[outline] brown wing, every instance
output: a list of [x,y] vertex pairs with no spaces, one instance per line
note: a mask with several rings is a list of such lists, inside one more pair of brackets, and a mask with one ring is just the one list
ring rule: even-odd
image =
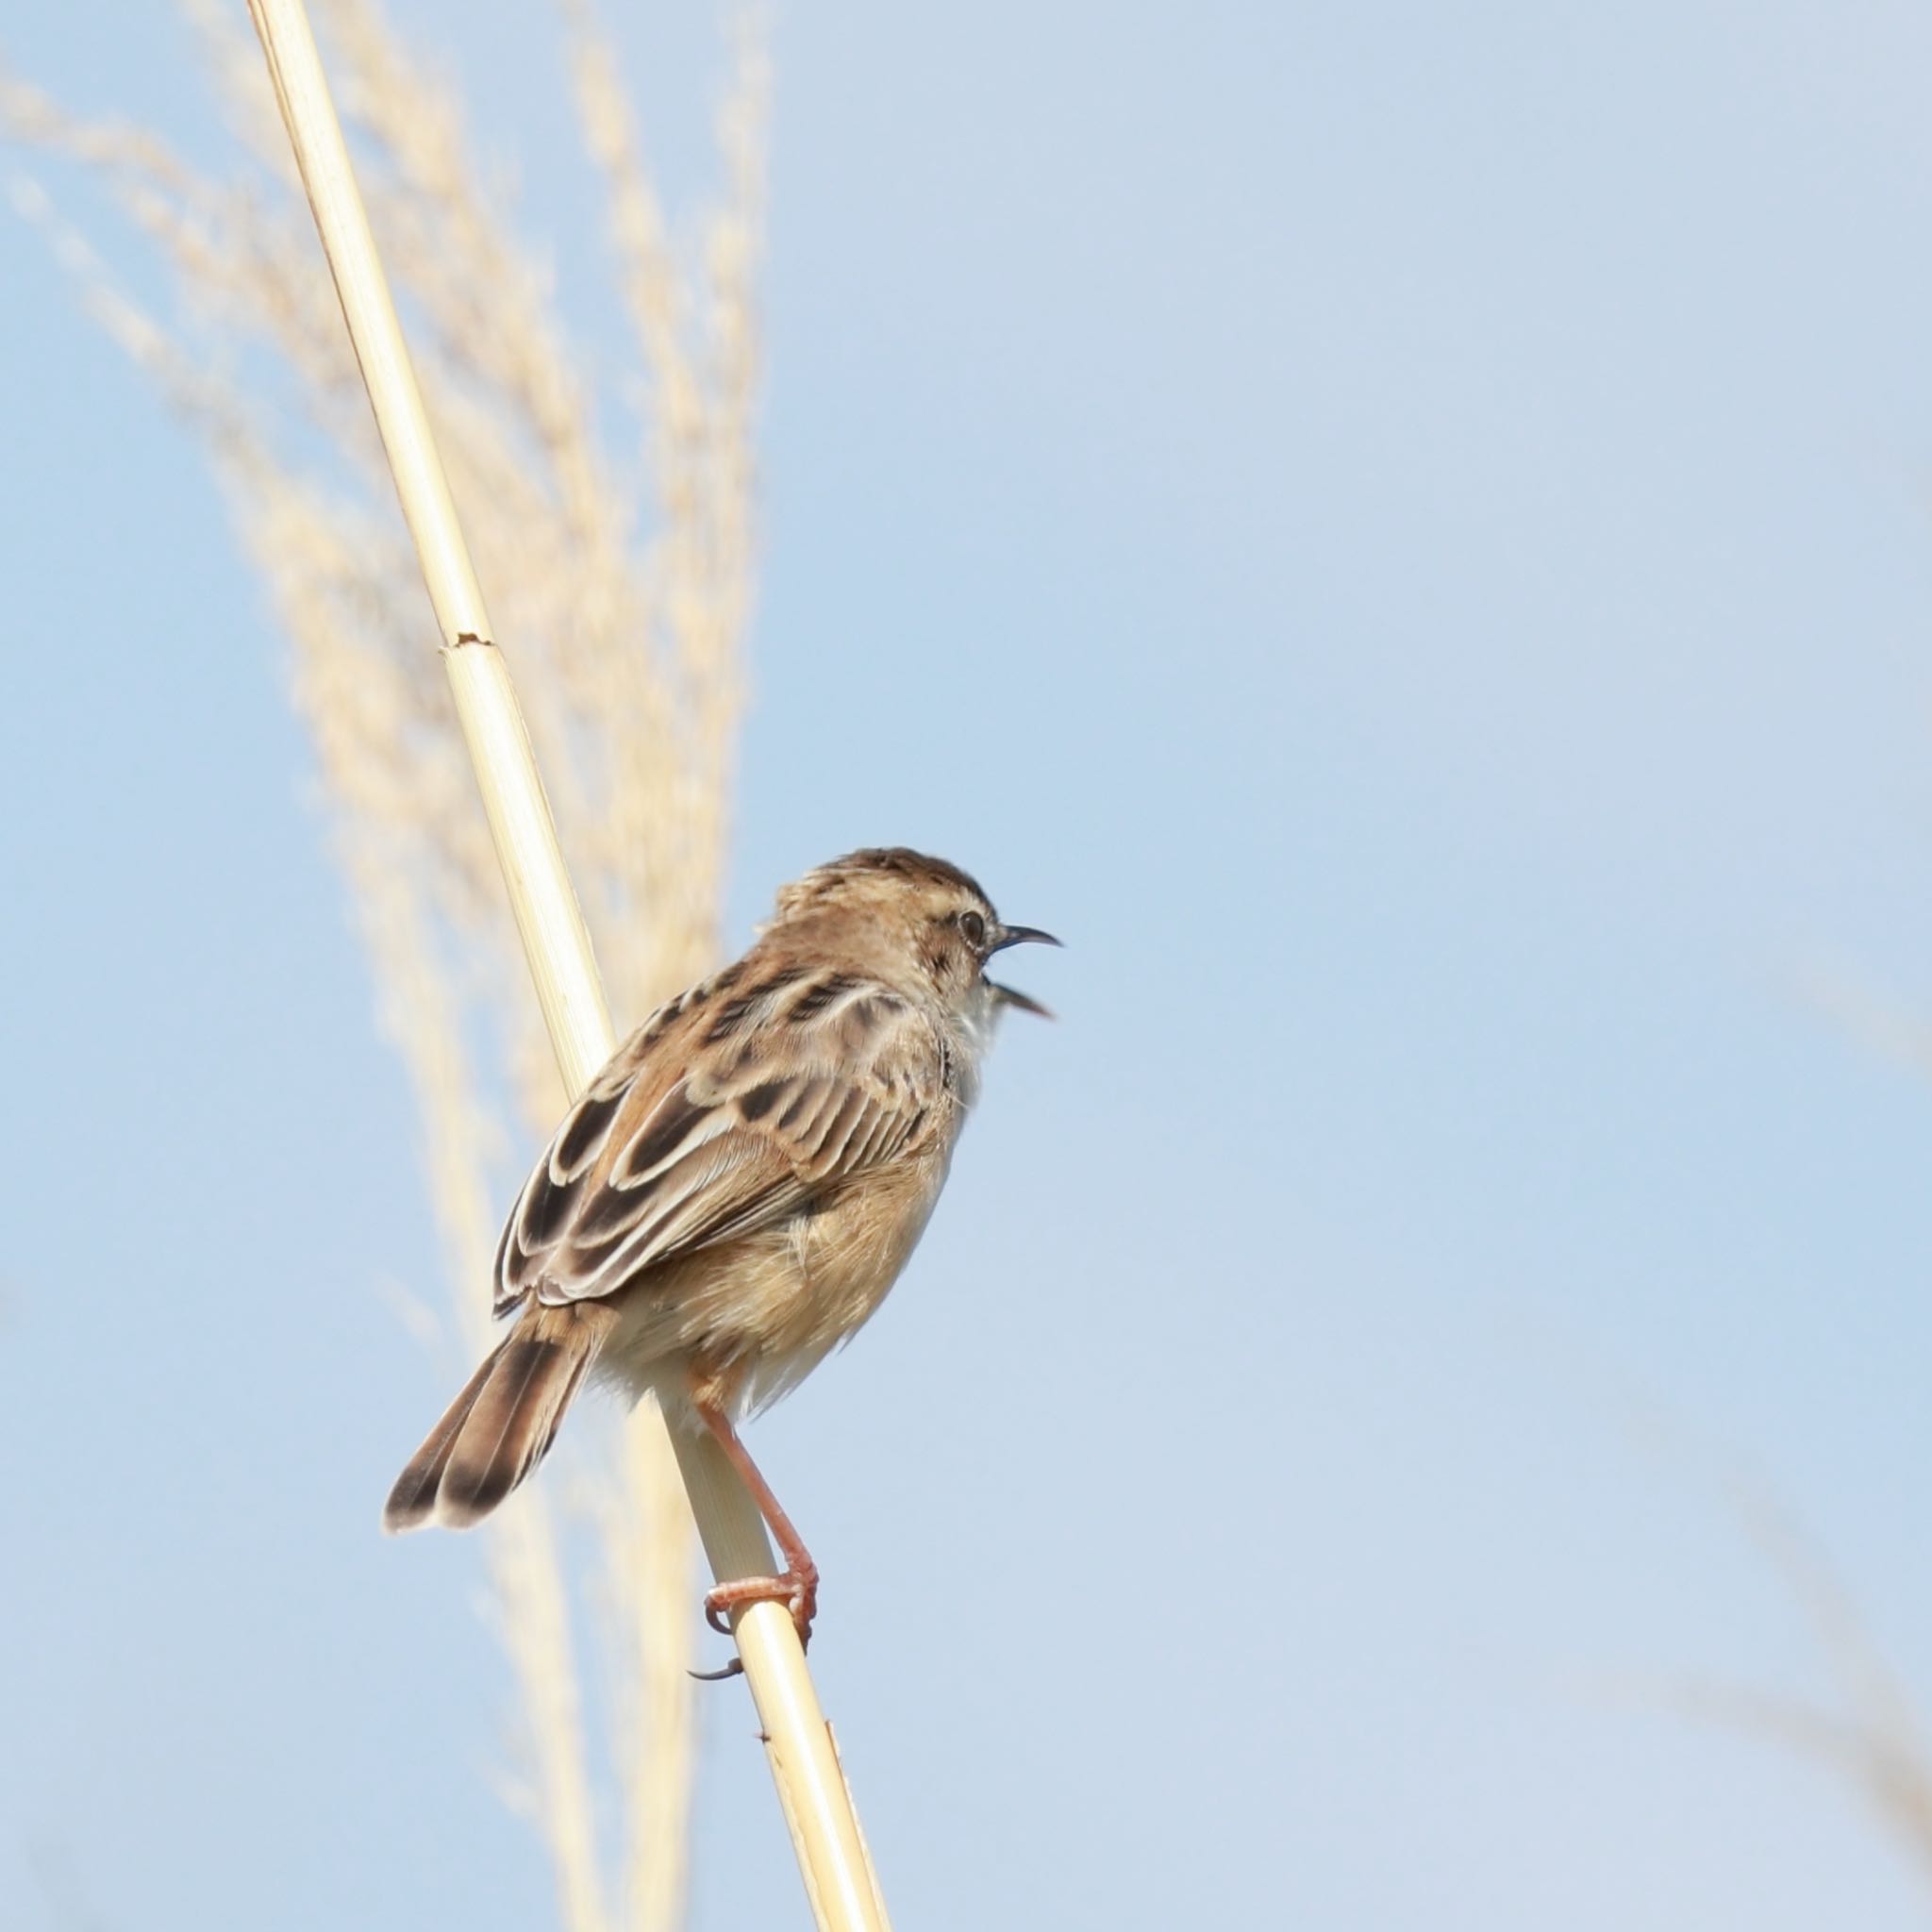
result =
[[547,1305],[608,1296],[656,1265],[789,1217],[836,1184],[935,1132],[945,1097],[941,1043],[929,1023],[908,1003],[884,987],[853,975],[786,969],[757,976],[733,968],[646,1022],[579,1099],[525,1184],[505,1230],[497,1256],[495,1310],[500,1315],[533,1295]]

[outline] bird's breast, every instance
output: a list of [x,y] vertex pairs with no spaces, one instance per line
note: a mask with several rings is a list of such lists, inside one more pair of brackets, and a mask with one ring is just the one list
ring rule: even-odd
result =
[[918,1243],[943,1185],[951,1153],[950,1140],[858,1177],[778,1224],[703,1252],[641,1279],[626,1294],[620,1333],[608,1354],[610,1370],[635,1388],[653,1386],[672,1408],[677,1377],[693,1370],[733,1390],[740,1412],[762,1407],[795,1387],[831,1350],[851,1337],[880,1306]]

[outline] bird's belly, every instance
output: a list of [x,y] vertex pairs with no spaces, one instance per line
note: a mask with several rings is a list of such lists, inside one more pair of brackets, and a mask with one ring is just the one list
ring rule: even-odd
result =
[[851,1337],[877,1308],[902,1271],[927,1223],[944,1171],[876,1175],[789,1222],[649,1273],[625,1292],[619,1325],[604,1354],[607,1369],[637,1390],[654,1386],[670,1412],[680,1410],[689,1376],[713,1384],[737,1413],[763,1407],[794,1388],[831,1350]]

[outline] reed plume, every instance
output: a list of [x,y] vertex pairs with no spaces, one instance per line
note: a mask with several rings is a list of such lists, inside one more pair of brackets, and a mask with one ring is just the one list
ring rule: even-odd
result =
[[[577,123],[601,189],[612,258],[636,355],[632,454],[611,455],[605,403],[562,325],[547,267],[509,228],[452,85],[404,42],[374,0],[314,0],[375,226],[396,282],[449,476],[517,682],[620,1024],[700,974],[713,958],[754,582],[753,457],[768,76],[760,33],[741,25],[717,123],[724,185],[688,249],[675,245],[606,37],[578,0],[562,9]],[[92,313],[193,424],[224,480],[242,541],[267,583],[288,645],[292,694],[310,732],[330,835],[372,961],[383,1024],[408,1070],[454,1314],[435,1385],[482,1352],[494,1232],[521,1158],[564,1106],[438,665],[423,591],[256,47],[225,11],[191,0],[185,6],[238,151],[230,173],[191,168],[151,129],[72,115],[20,80],[0,73],[0,120],[18,142],[93,169],[172,275],[181,317],[165,321],[136,301],[30,176],[15,175],[12,198],[75,272]],[[507,1508],[483,1543],[526,1748],[509,1793],[540,1824],[567,1932],[663,1931],[682,1919],[692,1737],[689,1664],[695,1576],[685,1494],[660,1429],[647,1417],[624,1424],[578,1472],[566,1522],[554,1480]],[[574,1597],[562,1553],[581,1540],[591,1551],[589,1591]],[[614,1713],[606,1738],[586,1724],[587,1682]],[[600,1834],[594,1792],[616,1790],[618,1830]]]

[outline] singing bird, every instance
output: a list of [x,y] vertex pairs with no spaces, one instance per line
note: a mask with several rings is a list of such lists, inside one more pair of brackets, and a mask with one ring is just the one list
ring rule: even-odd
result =
[[991,956],[1024,941],[1058,944],[1047,932],[1002,923],[978,883],[951,863],[902,848],[860,850],[813,871],[780,891],[774,914],[744,957],[658,1009],[627,1039],[574,1106],[519,1194],[497,1249],[494,1311],[516,1319],[401,1474],[384,1510],[387,1529],[473,1525],[499,1505],[543,1457],[572,1400],[591,1370],[633,1398],[654,1392],[673,1426],[711,1433],[748,1486],[784,1555],[783,1574],[723,1581],[705,1597],[706,1618],[724,1633],[733,1608],[760,1599],[785,1602],[806,1641],[815,1615],[818,1568],[739,1437],[735,1424],[790,1391],[873,1314],[905,1266],[936,1204],[998,1019],[1008,1007],[1045,1015],[1040,1003],[985,975]]

